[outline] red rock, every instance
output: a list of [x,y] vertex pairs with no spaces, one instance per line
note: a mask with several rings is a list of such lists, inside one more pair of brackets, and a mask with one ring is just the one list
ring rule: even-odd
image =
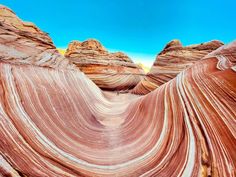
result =
[[234,176],[236,167],[235,140],[236,128],[235,118],[236,112],[236,69],[235,42],[227,47],[227,51],[233,51],[233,53],[219,53],[199,61],[186,70],[182,72],[174,79],[147,95],[139,98],[131,97],[111,99],[109,95],[105,97],[99,89],[79,71],[67,70],[59,70],[26,65],[22,66],[0,62],[0,85],[1,89],[0,96],[0,151],[2,155],[0,174],[16,173],[15,169],[26,176],[152,176]]
[[67,58],[71,61],[83,72],[93,81],[101,88],[107,90],[127,90],[133,88],[141,79],[144,74],[144,72],[141,67],[133,63],[131,59],[126,55],[122,52],[110,53],[101,45],[101,43],[93,39],[82,42],[74,41],[70,43],[67,50],[65,54],[66,58]]
[[179,73],[187,68],[193,64],[197,61],[201,59],[208,54],[223,45],[223,43],[219,41],[212,41],[196,45],[185,46],[187,47],[182,46],[181,42],[177,40],[172,40],[174,41],[169,42],[160,54],[157,55],[156,60],[153,65],[151,69],[147,74],[145,78],[130,92],[137,94],[146,94],[154,90],[159,87],[163,84],[176,77]]
[[[79,70],[73,70],[66,68],[61,69],[48,67],[35,66],[36,64],[25,64],[19,59],[8,62],[4,59],[0,61],[0,176],[48,176],[52,177],[71,176],[100,176],[104,177],[117,176],[185,176],[213,176],[234,177],[236,172],[236,155],[235,151],[236,141],[236,41],[228,45],[221,47],[201,60],[197,61],[187,69],[179,73],[176,77],[147,95],[141,96],[127,94],[113,95],[109,92],[103,92]],[[5,35],[0,32],[0,38]],[[7,55],[10,59],[11,52]]]
[[32,23],[26,22],[21,21],[15,14],[15,13],[8,8],[0,5],[0,37],[1,35],[0,42],[0,59],[8,62],[19,63],[25,63],[37,65],[41,66],[60,67],[74,67],[69,61],[59,54],[52,42],[49,36],[44,32],[43,32]]

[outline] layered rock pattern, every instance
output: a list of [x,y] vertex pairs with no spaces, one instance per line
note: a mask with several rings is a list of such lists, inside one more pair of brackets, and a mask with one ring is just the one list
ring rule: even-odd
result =
[[13,11],[4,6],[0,5],[0,59],[8,62],[19,63],[24,63],[48,67],[48,66],[53,67],[63,67],[61,68],[70,67],[74,67],[69,61],[59,54],[59,53],[56,49],[47,33],[43,32],[33,24],[28,22],[24,22],[17,17]]
[[177,40],[172,40],[174,41],[169,42],[160,54],[158,54],[154,63],[151,69],[147,74],[145,78],[130,92],[137,94],[146,94],[154,90],[159,87],[163,84],[176,77],[179,73],[187,68],[193,64],[197,61],[201,59],[208,54],[223,45],[223,43],[219,41],[212,41],[204,43],[197,45],[193,45],[184,47],[181,43],[181,42]]
[[138,98],[127,97],[119,101],[105,97],[99,89],[79,71],[52,69],[32,66],[28,66],[0,63],[0,83],[1,87],[0,98],[0,135],[1,139],[0,150],[2,158],[0,172],[2,174],[20,173],[29,176],[166,176],[235,176],[236,156],[235,152],[236,140],[236,125],[235,121],[236,113],[236,43],[228,46],[233,53],[218,54],[197,62],[190,68],[180,73],[177,77],[146,96]]
[[[236,173],[236,77],[236,40],[233,44],[224,46],[200,60],[187,69],[179,73],[176,78],[168,82],[149,94],[141,97],[130,94],[115,96],[101,90],[80,71],[66,68],[37,66],[30,63],[25,64],[18,60],[0,60],[0,176],[48,176],[52,177],[59,176],[119,176],[184,176],[206,176],[233,177]],[[11,52],[7,56],[11,58]]]
[[75,41],[70,43],[66,52],[64,56],[71,61],[83,72],[93,81],[101,88],[107,90],[128,90],[132,88],[138,84],[142,78],[144,74],[144,72],[141,67],[133,63],[131,59],[126,55],[123,52],[109,53],[97,40],[91,39],[83,42]]

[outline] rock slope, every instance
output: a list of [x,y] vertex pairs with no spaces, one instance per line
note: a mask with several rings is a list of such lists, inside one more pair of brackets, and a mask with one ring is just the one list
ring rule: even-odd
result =
[[223,43],[219,41],[212,41],[204,43],[197,45],[193,45],[184,47],[179,40],[174,40],[170,42],[169,42],[160,54],[157,55],[156,60],[153,65],[151,69],[147,74],[145,78],[132,90],[132,93],[139,94],[146,94],[161,86],[163,84],[176,77],[179,73],[187,68],[193,64],[197,61],[201,59],[208,54],[223,45]]
[[132,88],[138,84],[144,74],[144,72],[141,67],[133,63],[131,59],[126,55],[123,52],[109,53],[97,40],[91,39],[83,42],[75,41],[70,43],[66,52],[64,56],[71,61],[83,72],[93,81],[101,88],[107,90],[128,90]]
[[235,121],[236,113],[236,42],[227,47],[235,53],[228,53],[218,54],[197,62],[190,68],[182,72],[174,79],[147,95],[139,98],[129,98],[113,101],[105,97],[99,89],[79,71],[52,69],[34,66],[9,64],[0,62],[0,137],[1,141],[0,146],[1,157],[0,166],[0,175],[16,174],[28,176],[152,176],[234,176],[236,172],[236,156],[235,152],[236,140],[236,125]]
[[[116,97],[102,91],[79,70],[57,67],[47,67],[29,62],[25,63],[18,58],[13,60],[0,59],[0,176],[47,176],[54,177],[89,176],[116,177],[133,176],[194,176],[204,176],[234,177],[236,173],[236,76],[236,41],[218,49],[178,74],[177,77],[168,82],[149,94],[141,97],[128,94]],[[8,53],[8,58],[15,58],[15,53]],[[2,50],[0,56],[5,55]],[[37,56],[30,57],[36,60]],[[34,50],[38,51],[37,45]],[[0,29],[5,27],[0,25]]]
[[0,59],[8,62],[19,63],[23,63],[32,64],[40,66],[61,67],[63,68],[68,67],[74,67],[69,61],[59,54],[59,53],[56,49],[47,33],[43,32],[33,24],[28,22],[24,22],[18,18],[14,12],[8,8],[4,6],[0,5]]

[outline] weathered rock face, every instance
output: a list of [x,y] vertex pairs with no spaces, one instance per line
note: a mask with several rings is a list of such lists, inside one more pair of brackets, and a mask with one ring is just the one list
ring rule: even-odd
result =
[[146,94],[161,86],[163,84],[176,77],[178,73],[179,73],[187,68],[193,64],[197,61],[201,59],[208,54],[223,45],[223,43],[219,41],[212,41],[204,43],[197,45],[186,46],[186,47],[182,46],[181,42],[177,40],[172,40],[174,41],[169,42],[160,54],[158,54],[156,60],[153,65],[150,71],[147,75],[132,91],[132,93],[139,94]]
[[[90,80],[78,70],[52,68],[26,64],[18,58],[6,62],[6,58],[0,59],[0,176],[12,176],[16,177],[29,176],[69,177],[74,176],[99,176],[106,177],[115,176],[119,177],[130,176],[184,176],[196,177],[201,176],[234,177],[236,172],[236,155],[235,151],[236,141],[236,41],[231,44],[221,47],[178,74],[175,78],[149,94],[141,97],[131,94],[115,96],[103,92]],[[15,53],[8,53],[8,58],[15,58]],[[36,60],[38,56],[30,57]],[[12,45],[18,44],[16,40]],[[39,51],[37,44],[35,50]]]
[[47,34],[43,32],[33,24],[28,22],[23,22],[17,17],[13,11],[4,6],[0,5],[0,59],[9,62],[35,64],[33,65],[56,67],[73,67],[73,65],[69,64],[69,61],[59,54],[52,42],[51,38]]
[[91,39],[83,42],[75,41],[70,43],[66,52],[64,56],[71,61],[83,72],[102,89],[111,90],[127,90],[133,88],[141,79],[144,74],[144,72],[141,67],[133,63],[131,59],[126,55],[123,52],[109,53],[97,40]]
[[149,94],[139,98],[124,97],[120,100],[106,98],[99,89],[79,71],[73,70],[62,70],[24,65],[5,64],[0,61],[0,150],[0,175],[5,176],[18,176],[22,175],[29,176],[114,176],[194,176],[234,176],[236,168],[236,156],[235,152],[236,142],[236,124],[235,120],[236,109],[236,42],[227,47],[227,53],[218,50],[218,54],[197,62],[188,69],[183,71],[174,79]]

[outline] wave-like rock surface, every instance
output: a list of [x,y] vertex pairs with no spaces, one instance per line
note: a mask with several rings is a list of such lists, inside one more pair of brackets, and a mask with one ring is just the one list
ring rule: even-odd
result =
[[0,173],[4,175],[9,174],[23,174],[27,176],[155,176],[235,176],[236,162],[235,148],[236,144],[236,64],[236,42],[227,47],[231,53],[219,53],[215,56],[211,56],[198,62],[190,68],[180,73],[177,77],[146,96],[132,98],[128,96],[119,101],[106,96],[89,80],[80,71],[72,70],[64,70],[0,63],[0,135],[1,139],[0,148],[1,156]]
[[101,88],[107,90],[127,90],[131,89],[138,84],[141,80],[144,73],[141,67],[134,63],[128,56],[121,52],[109,53],[101,44],[101,43],[93,39],[82,42],[76,41],[72,41],[69,45],[64,57],[68,58],[71,61],[83,72],[93,81]]
[[184,47],[179,40],[174,40],[170,42],[166,45],[166,46],[161,53],[158,54],[154,63],[151,69],[144,78],[131,92],[135,94],[146,94],[154,90],[159,87],[163,84],[176,77],[179,73],[187,68],[193,64],[197,61],[201,59],[208,54],[223,45],[223,43],[219,41],[212,41],[204,43],[197,45],[192,45]]
[[[236,143],[236,42],[219,49],[180,73],[176,78],[163,85],[148,95],[142,96],[127,94],[113,95],[108,92],[103,92],[79,70],[74,70],[51,63],[53,67],[43,67],[37,63],[31,63],[24,64],[20,59],[8,60],[0,60],[0,176],[48,176],[53,177],[70,176],[128,176],[209,176],[232,177],[236,175],[236,155],[235,151]],[[32,44],[34,39],[28,41]],[[8,53],[9,59],[12,53]]]
[[73,66],[65,57],[61,56],[53,44],[50,38],[47,33],[43,32],[33,24],[29,22],[24,22],[19,19],[13,11],[8,8],[4,6],[0,5],[0,60],[6,60],[7,62],[32,64],[41,66],[60,67],[64,68],[67,67],[73,68]]

